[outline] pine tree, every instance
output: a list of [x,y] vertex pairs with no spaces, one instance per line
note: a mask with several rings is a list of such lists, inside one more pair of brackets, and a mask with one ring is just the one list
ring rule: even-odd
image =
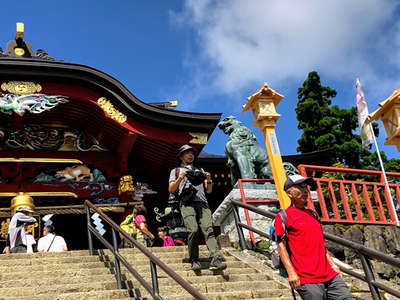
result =
[[[304,82],[302,87],[298,89],[298,102],[296,108],[297,118],[299,122],[297,127],[304,132],[298,141],[298,146],[297,151],[302,153],[325,150],[330,150],[330,159],[324,163],[331,166],[335,163],[341,163],[353,168],[363,168],[366,163],[372,163],[368,159],[364,162],[364,158],[370,157],[371,152],[362,147],[360,135],[355,134],[358,124],[356,108],[342,109],[335,105],[332,106],[332,100],[337,94],[335,90],[322,85],[318,73],[314,71],[309,73],[307,78]],[[373,124],[375,135],[378,134],[377,124]],[[371,157],[372,161],[375,158]]]

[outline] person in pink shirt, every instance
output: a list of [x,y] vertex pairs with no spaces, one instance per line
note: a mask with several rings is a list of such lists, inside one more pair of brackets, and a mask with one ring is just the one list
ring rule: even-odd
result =
[[163,240],[163,247],[175,246],[174,240],[173,240],[171,236],[168,236],[167,229],[166,227],[159,227],[158,230],[158,234],[159,238]]
[[148,229],[146,220],[145,215],[147,211],[144,205],[142,204],[138,204],[133,207],[134,223],[135,227],[138,229],[138,233],[136,235],[136,240],[142,244],[144,246],[151,246],[153,243],[155,237],[154,236]]

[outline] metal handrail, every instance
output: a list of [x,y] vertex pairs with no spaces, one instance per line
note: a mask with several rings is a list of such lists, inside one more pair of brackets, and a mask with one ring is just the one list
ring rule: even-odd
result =
[[[342,266],[339,267],[341,271],[367,283],[369,287],[373,300],[380,300],[381,298],[379,291],[380,289],[396,297],[400,297],[400,292],[382,283],[375,280],[374,274],[369,259],[374,258],[393,266],[400,268],[400,259],[395,258],[376,250],[366,247],[365,246],[342,238],[329,233],[323,233],[326,239],[332,242],[352,249],[356,251],[360,258],[364,273],[364,275],[360,274]],[[239,244],[242,250],[249,249],[244,237],[243,228],[256,233],[271,240],[271,236],[253,227],[240,222],[238,207],[244,208],[271,219],[274,219],[276,214],[257,207],[234,200],[232,200],[233,210],[236,228],[238,233],[239,240]]]
[[[122,263],[126,268],[140,283],[152,296],[155,299],[162,300],[162,298],[159,294],[157,270],[157,266],[161,268],[163,271],[196,299],[204,300],[208,299],[178,274],[169,267],[145,247],[138,242],[122,229],[118,225],[99,209],[92,204],[88,199],[84,202],[87,218],[88,242],[90,255],[94,255],[94,250],[93,245],[92,234],[98,238],[113,254],[115,258],[115,265],[117,281],[117,285],[120,290],[122,287],[122,277],[120,269],[120,263]],[[149,284],[132,266],[119,252],[117,243],[116,232],[117,232],[133,245],[146,256],[149,258],[151,271],[152,285]],[[100,215],[103,220],[111,226],[113,242],[113,246],[90,224],[90,211],[91,209]]]

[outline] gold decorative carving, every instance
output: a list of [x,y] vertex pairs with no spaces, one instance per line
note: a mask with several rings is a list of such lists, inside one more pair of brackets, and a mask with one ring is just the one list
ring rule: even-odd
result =
[[115,120],[120,123],[124,123],[127,119],[127,118],[124,114],[119,111],[113,106],[111,102],[104,97],[102,97],[97,100],[97,102],[101,108]]
[[189,132],[189,133],[193,138],[188,142],[191,144],[203,144],[201,145],[207,144],[208,140],[208,134],[206,133],[199,133]]
[[[67,214],[84,214],[86,213],[84,205],[69,205],[67,206],[58,206],[36,207],[35,210],[35,216],[42,216],[48,214],[56,214],[60,215]],[[126,210],[126,208],[134,205],[144,203],[141,201],[131,201],[133,202],[125,203],[101,204],[94,204],[94,206],[100,208],[103,212],[107,212],[122,213]],[[0,208],[0,218],[11,218],[11,213],[9,208]]]
[[133,179],[131,175],[125,175],[120,178],[120,181],[118,189],[120,195],[121,194],[127,192],[134,192],[135,190],[135,188],[133,184]]
[[[72,197],[77,198],[78,196],[78,195],[72,192],[28,192],[23,194],[35,197],[35,196],[52,197]],[[0,192],[0,196],[7,197],[13,196],[17,196],[19,194],[15,192]]]
[[51,158],[6,158],[2,157],[4,158],[0,158],[0,162],[26,162],[45,163],[68,163],[83,164],[83,162],[79,160],[75,159],[71,159]]
[[10,222],[10,218],[5,219],[7,220],[1,222],[0,233],[0,237],[4,239],[6,239],[8,232],[8,230]]
[[39,93],[42,89],[42,88],[40,84],[36,84],[32,82],[22,81],[11,81],[7,83],[4,83],[1,85],[1,89],[10,93],[21,95]]
[[[27,228],[26,232],[32,234],[32,235],[36,240],[37,236],[35,228],[39,227],[39,224],[37,223],[33,223],[35,224],[28,225]],[[40,233],[39,234],[40,236]]]

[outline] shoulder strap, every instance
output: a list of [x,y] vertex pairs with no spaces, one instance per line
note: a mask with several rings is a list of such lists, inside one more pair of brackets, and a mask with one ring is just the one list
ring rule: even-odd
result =
[[311,209],[307,208],[308,211],[310,211],[314,218],[319,222],[320,222],[320,218],[317,212]]
[[49,251],[56,237],[55,233],[54,236],[46,252],[50,252]]
[[287,221],[287,215],[285,211],[284,210],[280,210],[279,213],[280,217],[281,215],[282,224],[285,234],[287,233],[287,229],[286,225]]

